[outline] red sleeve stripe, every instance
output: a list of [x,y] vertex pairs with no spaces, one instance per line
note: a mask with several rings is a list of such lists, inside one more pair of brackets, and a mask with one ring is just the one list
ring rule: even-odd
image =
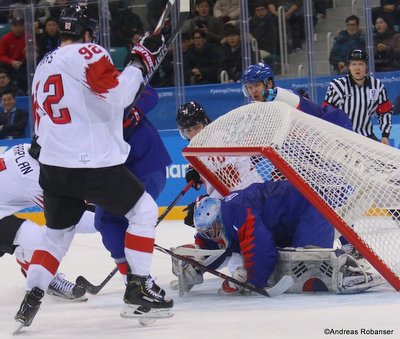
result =
[[42,250],[35,250],[33,254],[32,259],[30,264],[33,265],[40,265],[42,266],[53,275],[55,275],[58,269],[60,263],[53,255],[46,251]]
[[254,242],[255,238],[254,234],[254,230],[255,218],[251,211],[251,208],[247,208],[247,213],[248,215],[243,225],[239,230],[238,235],[240,243],[240,249],[244,256],[244,265],[246,270],[249,270],[254,264],[253,257],[255,253],[252,251],[255,245]]
[[134,235],[127,232],[125,238],[125,246],[127,249],[148,253],[153,253],[154,245],[154,238],[151,238]]
[[388,99],[387,101],[382,103],[378,105],[376,112],[379,114],[384,114],[390,112],[392,109],[392,105]]

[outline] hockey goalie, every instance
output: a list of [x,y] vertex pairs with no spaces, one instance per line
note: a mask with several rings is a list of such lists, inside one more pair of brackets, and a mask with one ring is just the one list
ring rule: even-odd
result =
[[[233,192],[222,200],[210,197],[204,198],[197,203],[194,215],[194,222],[196,229],[196,247],[204,249],[224,249],[223,255],[201,259],[202,263],[217,269],[224,267],[226,258],[233,277],[241,282],[246,282],[257,288],[265,288],[269,283],[273,285],[286,275],[292,276],[294,283],[288,291],[294,293],[327,291],[335,293],[357,293],[382,284],[383,280],[379,275],[368,271],[365,267],[360,266],[354,258],[340,250],[333,250],[334,228],[288,181],[265,181],[267,182],[253,184],[245,189]],[[195,285],[203,282],[202,272],[182,261],[173,259],[173,272],[178,278],[178,286],[181,297]],[[248,291],[225,280],[219,292],[223,294],[248,294]],[[193,249],[193,253],[201,253],[202,250]]]

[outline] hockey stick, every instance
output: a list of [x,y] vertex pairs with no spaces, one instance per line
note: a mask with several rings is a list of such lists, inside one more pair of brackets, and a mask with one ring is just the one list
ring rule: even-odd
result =
[[219,277],[225,280],[227,280],[237,285],[254,292],[268,297],[274,297],[282,294],[288,290],[292,286],[294,282],[291,276],[286,275],[281,278],[275,285],[270,288],[258,288],[246,282],[242,282],[232,277],[203,265],[197,261],[191,258],[177,254],[172,251],[155,244],[156,249],[162,252],[178,259],[184,261],[197,268],[205,272],[207,272]]
[[[85,288],[88,293],[94,295],[98,293],[112,278],[118,271],[118,267],[114,267],[114,268],[104,280],[98,285],[94,285],[87,280],[87,279],[82,276],[78,276],[76,279],[76,284],[81,286]],[[159,226],[158,225],[172,209],[177,203],[185,194],[192,186],[194,182],[191,180],[176,197],[161,215],[159,216],[155,227]]]
[[[141,95],[153,76],[156,72],[168,52],[168,50],[173,43],[184,23],[189,16],[190,12],[191,4],[190,0],[169,0],[166,4],[165,8],[151,36],[157,36],[163,33],[166,40],[162,50],[157,55],[155,62],[155,68],[145,76],[141,87],[136,95],[134,100],[124,111],[124,117],[123,119],[125,128],[124,129],[124,135],[125,139],[129,137],[135,124],[136,117],[130,114],[131,109],[135,106]],[[169,20],[169,16],[174,5],[179,5],[179,15],[175,26],[172,30]],[[169,25],[169,28],[165,27]]]

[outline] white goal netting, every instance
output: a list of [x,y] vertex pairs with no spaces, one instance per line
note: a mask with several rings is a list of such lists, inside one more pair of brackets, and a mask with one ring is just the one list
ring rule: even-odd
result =
[[209,125],[193,139],[183,153],[196,169],[224,195],[234,190],[244,188],[255,182],[288,179],[341,231],[370,262],[396,289],[400,290],[400,218],[397,213],[400,209],[400,151],[299,111],[283,103],[273,102],[271,103],[254,103],[232,110]]

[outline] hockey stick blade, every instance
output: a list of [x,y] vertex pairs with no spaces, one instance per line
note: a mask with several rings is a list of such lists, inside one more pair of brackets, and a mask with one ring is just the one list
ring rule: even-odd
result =
[[294,283],[294,281],[292,277],[287,275],[285,275],[273,286],[269,288],[265,288],[265,290],[268,294],[271,297],[275,297],[280,295],[284,293],[290,288],[291,288]]
[[103,281],[100,285],[96,286],[90,283],[87,279],[82,276],[78,276],[76,280],[76,284],[85,288],[87,292],[94,295],[98,293],[118,271],[118,267],[115,267],[110,273]]

